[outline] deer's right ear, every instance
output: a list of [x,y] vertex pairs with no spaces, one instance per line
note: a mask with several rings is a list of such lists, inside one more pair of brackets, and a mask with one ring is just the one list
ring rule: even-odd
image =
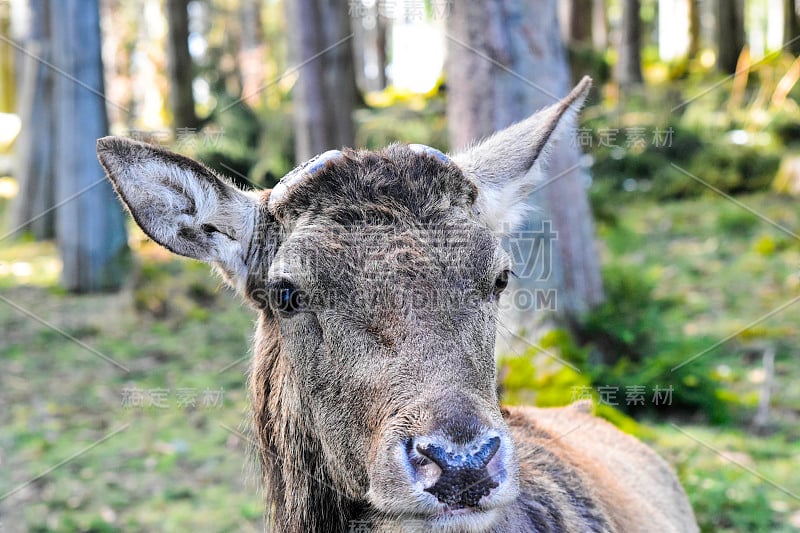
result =
[[105,137],[97,141],[97,151],[99,159],[120,197],[138,224],[149,237],[174,253],[208,262],[217,266],[232,285],[241,291],[247,279],[249,256],[259,213],[259,196],[255,193],[244,192],[217,176],[210,170],[196,161],[155,146],[119,137]]

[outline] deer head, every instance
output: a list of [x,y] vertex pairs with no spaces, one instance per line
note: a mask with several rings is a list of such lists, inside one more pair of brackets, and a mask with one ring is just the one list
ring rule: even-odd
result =
[[564,100],[452,157],[422,145],[394,145],[377,152],[347,150],[327,152],[290,173],[270,192],[241,191],[200,164],[157,147],[111,136],[98,141],[98,155],[121,198],[146,234],[175,253],[212,263],[239,293],[260,310],[259,337],[253,371],[254,407],[261,445],[282,457],[263,456],[271,475],[275,514],[308,496],[309,482],[296,473],[297,461],[332,488],[339,509],[357,501],[379,519],[418,516],[432,526],[467,531],[486,529],[518,492],[517,460],[496,396],[494,350],[497,301],[509,278],[510,259],[500,245],[497,230],[512,227],[522,216],[528,191],[535,185],[549,145],[569,127],[591,84],[586,77]]

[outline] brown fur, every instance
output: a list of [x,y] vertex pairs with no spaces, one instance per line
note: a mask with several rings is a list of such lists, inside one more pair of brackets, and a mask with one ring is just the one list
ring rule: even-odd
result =
[[[639,441],[623,433],[607,422],[572,406],[561,408],[510,408],[507,420],[517,443],[521,462],[522,477],[531,479],[534,484],[542,484],[543,479],[551,480],[554,486],[572,485],[571,493],[589,502],[606,521],[609,530],[622,532],[653,531],[679,532],[696,530],[693,512],[674,474],[666,462]],[[561,531],[578,531],[579,521],[565,524]],[[542,489],[529,491],[533,494],[542,494]]]

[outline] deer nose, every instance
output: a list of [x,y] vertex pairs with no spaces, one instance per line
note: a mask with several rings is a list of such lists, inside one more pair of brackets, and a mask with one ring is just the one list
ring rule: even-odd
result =
[[482,497],[487,496],[500,485],[500,481],[497,470],[488,468],[501,446],[501,438],[496,435],[483,435],[464,445],[457,445],[447,439],[422,437],[413,439],[409,444],[409,462],[416,471],[417,479],[422,482],[425,491],[433,495],[441,502],[453,508],[477,507]]

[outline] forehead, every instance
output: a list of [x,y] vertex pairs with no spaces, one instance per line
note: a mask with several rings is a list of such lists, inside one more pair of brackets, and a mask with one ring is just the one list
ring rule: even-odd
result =
[[439,217],[431,217],[427,223],[421,223],[409,214],[384,217],[387,212],[365,206],[347,210],[347,215],[342,216],[341,209],[336,215],[339,219],[331,218],[322,213],[300,217],[294,229],[282,244],[267,274],[267,278],[288,277],[297,283],[347,289],[367,283],[371,287],[390,286],[397,290],[410,284],[419,287],[424,285],[469,287],[495,270],[506,268],[508,260],[491,231],[467,216],[467,212],[457,210]]
[[270,204],[273,212],[280,221],[289,225],[301,217],[311,215],[322,215],[343,225],[363,222],[357,215],[359,210],[369,209],[374,212],[384,211],[384,217],[399,216],[411,218],[420,223],[430,223],[452,208],[470,209],[477,196],[477,187],[468,180],[457,166],[448,160],[418,152],[404,145],[394,145],[379,151],[362,151],[346,150],[338,157],[329,160],[314,170],[313,174],[293,179],[290,188],[282,193],[279,201]]
[[302,217],[294,230],[282,246],[287,253],[313,255],[317,257],[346,258],[354,262],[378,262],[400,258],[412,262],[437,261],[441,263],[463,262],[467,261],[488,263],[495,262],[498,242],[490,230],[465,216],[444,216],[421,223],[407,216],[381,218],[386,213],[373,211],[370,207],[348,210],[345,221],[332,218],[322,215]]
[[[413,151],[397,144],[379,152],[344,152],[342,156],[326,163],[322,169],[296,183],[285,193],[275,211],[287,231],[272,272],[291,270],[333,272],[343,276],[352,273],[361,275],[382,270],[397,275],[472,276],[464,268],[483,271],[502,261],[494,235],[471,214],[477,189],[452,162]],[[452,270],[453,265],[462,265],[460,275]]]

